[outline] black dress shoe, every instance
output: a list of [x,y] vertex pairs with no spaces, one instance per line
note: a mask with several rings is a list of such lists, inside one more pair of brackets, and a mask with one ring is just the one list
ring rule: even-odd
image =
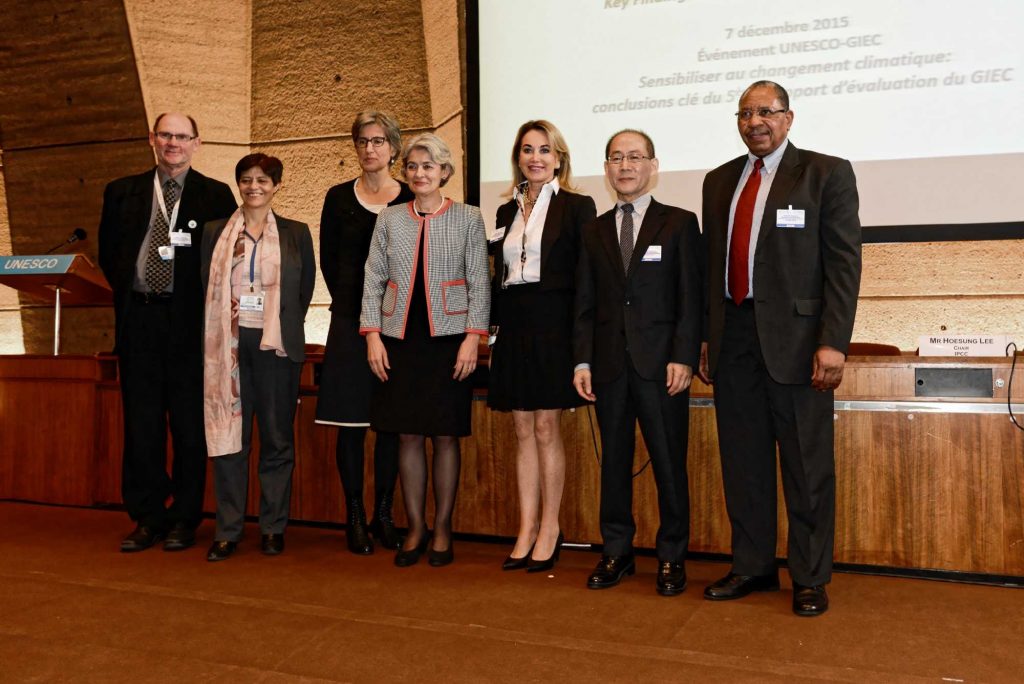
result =
[[755,591],[778,591],[780,587],[777,572],[762,576],[753,576],[739,575],[729,572],[726,576],[705,588],[704,597],[709,600],[730,600],[744,597]]
[[594,570],[589,577],[587,583],[588,588],[595,589],[609,588],[618,585],[623,577],[635,574],[635,558],[632,553],[627,555],[617,556],[603,555]]
[[163,551],[180,551],[194,546],[196,542],[195,530],[189,525],[183,522],[177,522],[171,529],[164,540]]
[[261,551],[264,555],[273,556],[279,555],[283,552],[285,545],[283,533],[270,533],[261,535]]
[[138,524],[132,532],[122,540],[120,548],[121,552],[135,552],[142,551],[149,548],[163,539],[165,535],[163,530],[152,527],[146,525]]
[[549,558],[545,560],[536,560],[531,556],[528,563],[527,573],[538,573],[552,570],[559,559],[561,546],[564,540],[562,532],[560,531],[557,538],[553,552]]
[[442,567],[454,562],[453,542],[449,542],[449,547],[443,551],[437,551],[432,548],[427,552],[428,560],[428,564],[433,567]]
[[812,617],[820,615],[827,611],[829,606],[829,600],[824,585],[804,586],[793,582],[793,611],[796,615]]
[[395,556],[394,564],[399,567],[408,567],[417,564],[420,557],[427,548],[429,541],[429,536],[425,532],[418,545],[410,550],[399,549]]
[[687,584],[687,580],[684,563],[678,562],[664,561],[660,562],[656,585],[658,593],[663,596],[674,596],[680,594],[686,589]]
[[210,547],[207,554],[207,561],[214,562],[225,560],[233,554],[237,547],[237,542],[229,541],[214,541]]

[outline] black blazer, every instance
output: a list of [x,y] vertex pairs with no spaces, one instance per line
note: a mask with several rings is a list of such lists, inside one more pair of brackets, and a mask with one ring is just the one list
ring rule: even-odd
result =
[[[861,232],[858,214],[859,202],[854,173],[849,161],[797,148],[790,142],[784,153],[767,198],[754,256],[753,287],[758,336],[768,372],[778,383],[809,384],[814,353],[820,345],[828,345],[846,353],[851,338],[857,304],[861,267]],[[710,374],[716,371],[724,323],[725,276],[730,205],[748,156],[741,156],[707,174],[703,187],[703,220],[707,245],[708,273],[707,337]],[[776,228],[776,210],[790,207],[805,210],[805,228]]]
[[[575,285],[576,271],[580,253],[580,238],[582,227],[596,217],[596,207],[592,197],[574,193],[563,188],[552,197],[544,223],[541,242],[540,290],[574,289]],[[488,246],[489,253],[494,256],[494,275],[492,279],[492,297],[491,320],[492,324],[500,325],[500,296],[506,272],[503,256],[504,243],[518,210],[516,200],[510,200],[497,209],[496,229],[505,228],[505,232],[500,239],[490,242]]]
[[[295,362],[305,361],[304,321],[313,295],[316,269],[311,234],[306,224],[275,215],[280,237],[281,259],[280,275],[281,279],[280,314],[282,341],[289,359]],[[208,223],[204,228],[202,243],[201,279],[204,294],[208,285],[210,266],[215,245],[226,224],[227,218]]]
[[[172,331],[186,351],[200,352],[204,293],[199,276],[199,253],[203,225],[209,221],[231,215],[238,206],[228,185],[190,169],[184,180],[177,220],[172,229],[192,233],[192,247],[176,247],[173,269],[173,295],[171,303]],[[148,228],[152,210],[154,168],[143,173],[114,180],[105,189],[99,232],[99,258],[100,266],[113,290],[115,314],[115,352],[120,346],[125,317],[131,315],[133,283],[137,258]]]
[[[576,318],[574,326],[574,359],[576,364],[589,363],[594,382],[611,382],[625,371],[628,356],[640,376],[650,380],[665,380],[668,362],[680,363],[695,368],[699,357],[703,299],[702,293],[703,271],[699,229],[696,214],[679,208],[665,205],[652,199],[639,230],[628,273],[623,268],[613,209],[603,214],[584,228],[576,292]],[[660,260],[642,260],[652,246],[660,248]]]
[[[365,266],[377,216],[363,207],[355,196],[355,179],[331,188],[326,195],[321,215],[320,234],[320,267],[332,299],[330,310],[339,315],[358,319],[360,315]],[[415,197],[406,184],[400,182],[400,193],[388,206],[399,205],[410,201]]]

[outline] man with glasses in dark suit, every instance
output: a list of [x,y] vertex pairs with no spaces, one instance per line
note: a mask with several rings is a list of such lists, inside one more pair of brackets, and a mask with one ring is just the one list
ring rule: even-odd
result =
[[656,201],[650,193],[658,168],[653,141],[642,131],[627,129],[612,135],[606,146],[605,176],[617,194],[616,206],[584,227],[576,293],[576,320],[574,328],[575,387],[582,398],[595,402],[601,437],[601,485],[600,524],[604,553],[588,580],[589,589],[608,589],[636,571],[633,544],[636,526],[632,512],[633,470],[636,427],[638,423],[649,454],[658,494],[659,524],[655,542],[659,565],[655,589],[663,596],[675,596],[686,589],[685,559],[689,538],[689,503],[686,459],[687,453],[689,387],[700,350],[703,276],[698,223],[694,213]]
[[703,222],[708,253],[708,321],[700,371],[704,381],[713,382],[725,497],[731,525],[733,558],[731,572],[704,590],[707,600],[739,599],[753,592],[779,590],[776,563],[776,450],[778,446],[789,527],[788,566],[793,583],[793,612],[803,616],[818,616],[829,608],[825,585],[831,578],[835,520],[835,473],[833,431],[833,391],[841,380],[856,311],[861,268],[861,238],[856,180],[849,161],[797,148],[787,139],[794,117],[786,90],[774,82],[760,81],[750,85],[740,98],[736,124],[748,152],[708,173],[703,186]]
[[[231,215],[237,206],[229,186],[191,169],[191,160],[201,143],[194,118],[178,112],[158,115],[148,138],[158,165],[143,173],[114,180],[106,187],[99,230],[99,262],[114,293],[115,321],[115,351],[118,355],[124,419],[124,448],[122,468],[122,497],[136,528],[120,543],[122,552],[142,551],[163,540],[165,551],[183,550],[195,544],[195,531],[201,521],[207,458],[204,430],[202,350],[203,300],[199,270],[199,250],[204,223]],[[168,475],[166,445],[169,424],[175,459]]]

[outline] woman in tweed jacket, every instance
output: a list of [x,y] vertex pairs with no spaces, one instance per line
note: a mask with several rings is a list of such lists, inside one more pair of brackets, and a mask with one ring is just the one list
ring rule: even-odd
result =
[[480,338],[487,333],[490,294],[484,225],[479,209],[443,198],[441,188],[453,174],[450,151],[442,140],[431,134],[423,134],[410,141],[403,152],[403,171],[416,199],[406,204],[383,209],[377,220],[365,271],[360,330],[366,336],[368,359],[372,371],[381,381],[371,401],[371,424],[375,430],[400,433],[399,469],[410,530],[394,561],[402,567],[416,563],[428,544],[425,509],[427,475],[425,437],[432,437],[435,504],[434,534],[429,555],[429,564],[440,567],[453,561],[451,518],[458,484],[460,463],[459,437],[470,434],[472,386],[468,379],[475,369]]

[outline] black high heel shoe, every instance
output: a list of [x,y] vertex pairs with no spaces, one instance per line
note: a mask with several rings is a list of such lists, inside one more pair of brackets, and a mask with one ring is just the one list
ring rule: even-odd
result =
[[397,567],[408,567],[414,565],[419,561],[420,557],[427,549],[430,539],[430,535],[424,532],[423,536],[417,546],[410,550],[399,549],[395,556],[394,563]]
[[450,539],[448,548],[443,551],[437,551],[432,548],[427,552],[428,560],[428,564],[433,567],[442,567],[452,563],[454,559],[453,543]]
[[502,565],[502,571],[512,571],[527,568],[535,543],[528,551],[526,555],[522,557],[515,557],[510,554],[504,561]]
[[562,532],[560,531],[552,554],[548,559],[540,561],[536,560],[531,557],[527,565],[527,573],[533,573],[544,572],[553,569],[559,558],[561,546],[564,540]]

